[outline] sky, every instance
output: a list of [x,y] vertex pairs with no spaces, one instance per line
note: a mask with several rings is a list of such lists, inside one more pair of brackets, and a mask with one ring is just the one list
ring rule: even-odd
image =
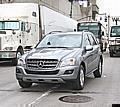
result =
[[99,7],[99,13],[107,13],[107,15],[116,16],[120,16],[120,0],[97,0],[97,3]]

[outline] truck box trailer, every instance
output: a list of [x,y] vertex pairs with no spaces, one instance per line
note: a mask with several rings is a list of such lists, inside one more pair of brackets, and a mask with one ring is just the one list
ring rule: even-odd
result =
[[70,18],[47,7],[33,3],[11,3],[9,4],[0,4],[0,62],[8,61],[9,60],[10,62],[11,60],[14,65],[17,63],[17,58],[18,58],[28,50],[29,50],[34,47],[43,36],[50,32],[55,31],[61,31],[65,32],[70,31],[75,31],[73,30],[77,29],[77,21],[74,20]]

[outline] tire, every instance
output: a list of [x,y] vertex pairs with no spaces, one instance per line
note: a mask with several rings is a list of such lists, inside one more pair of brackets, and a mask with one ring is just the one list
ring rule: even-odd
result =
[[100,47],[102,54],[104,50],[103,49],[103,43],[102,44],[101,42]]
[[98,66],[97,70],[93,72],[95,78],[101,78],[102,74],[102,60],[100,60]]
[[107,43],[105,43],[105,47],[104,52],[106,52],[107,48]]
[[30,82],[18,81],[18,82],[20,86],[20,87],[24,88],[28,88],[32,86],[32,83]]
[[80,89],[81,91],[84,87],[85,81],[85,69],[81,64],[78,74],[76,81],[75,79],[73,86],[74,84],[74,89],[79,90]]
[[110,57],[113,57],[113,52],[108,53],[110,54]]
[[16,53],[16,57],[17,58],[13,59],[12,64],[14,66],[16,66],[18,61],[18,58],[24,54],[24,53],[23,49],[18,49]]
[[17,59],[15,57],[12,61],[12,65],[15,66],[17,65]]

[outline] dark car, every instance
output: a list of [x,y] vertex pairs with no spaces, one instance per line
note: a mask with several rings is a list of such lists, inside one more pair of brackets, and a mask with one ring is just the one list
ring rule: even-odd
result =
[[102,73],[102,68],[103,60],[102,53],[101,53],[99,45],[94,35],[90,32],[83,31],[81,32],[71,32],[63,33],[49,34],[44,37],[37,45],[37,46],[28,53],[23,55],[18,61],[18,64],[16,68],[16,77],[20,86],[23,88],[27,88],[31,86],[33,82],[34,83],[39,83],[43,82],[50,83],[65,83],[69,82],[72,83],[72,87],[75,89],[84,89],[85,77],[86,76],[92,73],[93,73],[96,78],[97,78],[101,77]]

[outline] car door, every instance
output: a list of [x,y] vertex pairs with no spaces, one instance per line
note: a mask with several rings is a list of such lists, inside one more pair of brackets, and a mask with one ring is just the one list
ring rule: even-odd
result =
[[95,70],[98,66],[99,59],[98,55],[99,51],[99,46],[95,40],[94,35],[90,33],[88,34],[90,42],[93,47],[93,50],[91,52],[92,56],[91,57],[91,64],[90,65],[91,71]]
[[[93,58],[92,50],[90,51],[85,51],[84,55],[82,56],[86,59],[84,60],[87,66],[86,69],[86,73],[88,73],[93,69],[92,66],[93,65],[92,62],[93,62],[92,59],[93,59],[92,56]],[[83,46],[85,49],[86,46],[91,45],[89,38],[87,33],[84,34],[84,39]]]

